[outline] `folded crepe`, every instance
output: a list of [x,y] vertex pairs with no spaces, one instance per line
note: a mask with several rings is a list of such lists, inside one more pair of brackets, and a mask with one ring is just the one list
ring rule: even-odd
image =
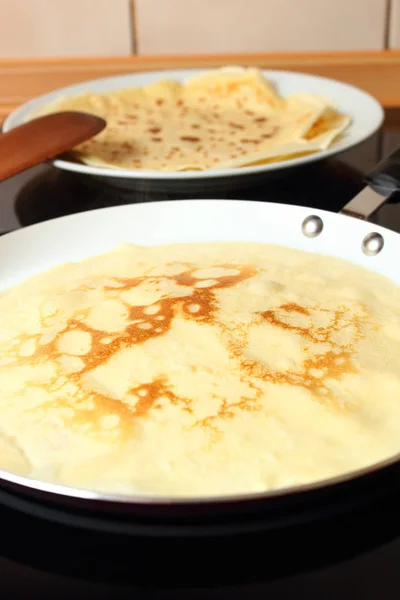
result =
[[42,110],[40,114],[70,110],[89,112],[105,119],[108,125],[100,134],[76,147],[73,156],[88,165],[118,169],[164,171],[169,172],[191,170],[227,169],[279,160],[286,160],[295,156],[326,150],[349,125],[350,117],[340,113],[328,99],[316,95],[301,93],[284,98],[279,96],[272,84],[256,68],[223,68],[197,75],[181,83],[167,79],[142,87],[122,89],[96,94],[90,92],[60,97]]

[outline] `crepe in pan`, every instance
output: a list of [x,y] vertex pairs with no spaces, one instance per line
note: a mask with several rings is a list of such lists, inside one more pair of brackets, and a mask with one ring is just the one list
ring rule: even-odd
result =
[[126,245],[112,252],[75,264],[62,265],[18,285],[3,293],[0,299],[0,468],[41,480],[110,493],[165,495],[177,497],[259,492],[317,481],[375,463],[400,451],[400,289],[384,277],[341,260],[264,244],[218,243],[143,247]]

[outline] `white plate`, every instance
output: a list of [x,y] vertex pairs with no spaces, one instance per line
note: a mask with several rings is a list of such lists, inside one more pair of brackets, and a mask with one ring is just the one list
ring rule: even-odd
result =
[[[116,170],[90,166],[58,159],[53,163],[57,168],[103,178],[115,185],[125,185],[129,182],[152,181],[166,184],[169,189],[174,182],[182,184],[206,182],[210,184],[220,179],[235,178],[243,178],[314,162],[344,151],[360,143],[372,135],[381,126],[384,116],[382,106],[372,96],[353,86],[333,80],[312,75],[275,70],[263,70],[264,75],[275,84],[280,95],[285,96],[299,92],[305,92],[327,96],[335,103],[338,109],[351,117],[352,123],[340,139],[329,149],[318,153],[277,163],[230,169],[216,169],[200,172],[168,172],[129,170]],[[6,132],[23,123],[26,117],[61,95],[72,94],[87,91],[98,93],[125,87],[137,87],[146,85],[164,78],[170,78],[180,81],[209,69],[161,71],[112,77],[76,84],[50,93],[34,99],[18,108],[5,119],[2,130]]]

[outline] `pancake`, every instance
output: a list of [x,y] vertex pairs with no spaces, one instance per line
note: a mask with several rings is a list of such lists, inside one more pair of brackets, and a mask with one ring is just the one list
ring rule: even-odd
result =
[[104,118],[108,126],[98,135],[75,148],[72,155],[88,165],[118,169],[168,171],[203,170],[242,167],[250,164],[287,159],[299,155],[326,150],[350,124],[350,118],[340,113],[329,100],[316,95],[301,93],[282,98],[259,70],[252,68],[226,68],[213,70],[191,78],[183,83],[170,80],[163,80],[144,87],[122,89],[96,94],[90,92],[60,97],[42,110],[40,114],[69,110],[85,111]]
[[151,247],[128,245],[78,263],[63,264],[4,291],[0,298],[0,468],[40,480],[109,493],[164,495],[179,497],[258,492],[323,480],[361,468],[391,456],[400,451],[400,288],[382,276],[339,259],[266,244],[238,243],[200,243]]

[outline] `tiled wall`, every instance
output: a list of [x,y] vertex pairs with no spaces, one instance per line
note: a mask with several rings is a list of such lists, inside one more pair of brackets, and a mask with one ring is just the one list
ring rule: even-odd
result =
[[58,56],[127,55],[137,52],[141,54],[175,54],[241,52],[328,51],[343,50],[378,50],[386,47],[400,48],[400,0],[0,0],[0,57]]

